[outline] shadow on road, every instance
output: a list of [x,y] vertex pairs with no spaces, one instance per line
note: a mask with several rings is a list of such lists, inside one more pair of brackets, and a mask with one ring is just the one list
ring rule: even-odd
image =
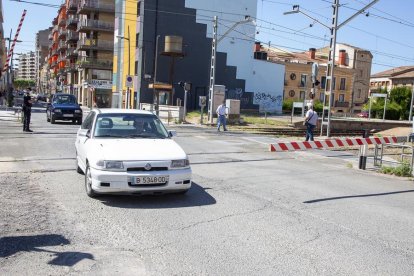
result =
[[90,253],[76,252],[58,252],[41,248],[42,247],[67,245],[71,242],[62,235],[52,234],[44,234],[46,235],[24,236],[13,236],[0,238],[0,257],[4,258],[15,254],[22,251],[27,252],[43,252],[52,253],[56,257],[47,263],[53,265],[66,266],[72,266],[84,259],[89,259],[93,260],[94,256]]
[[404,191],[399,191],[383,193],[370,194],[356,195],[346,196],[334,197],[318,199],[306,201],[302,202],[306,204],[312,203],[316,203],[326,201],[336,200],[352,198],[369,197],[381,196],[397,194],[414,192],[414,190],[402,190]]
[[206,192],[209,188],[204,188],[193,182],[191,189],[184,195],[176,194],[152,195],[133,196],[121,195],[111,195],[99,197],[102,203],[108,206],[122,208],[151,209],[176,208],[210,205],[217,203],[216,201],[211,195]]

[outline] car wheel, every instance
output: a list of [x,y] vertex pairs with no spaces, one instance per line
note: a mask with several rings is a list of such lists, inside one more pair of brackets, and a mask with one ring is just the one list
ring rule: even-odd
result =
[[50,118],[51,124],[55,124],[55,119],[53,115],[51,115],[51,120]]
[[82,125],[82,119],[78,119],[80,120],[77,120],[77,125]]
[[89,197],[93,198],[97,196],[97,195],[94,191],[92,187],[92,178],[90,168],[88,164],[86,165],[85,176],[85,185],[86,193]]

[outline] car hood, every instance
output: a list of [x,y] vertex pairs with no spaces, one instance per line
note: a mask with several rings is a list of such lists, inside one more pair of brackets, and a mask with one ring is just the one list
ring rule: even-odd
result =
[[66,109],[80,109],[80,106],[77,104],[52,104],[53,108]]
[[93,139],[93,148],[100,153],[99,155],[105,160],[135,161],[148,160],[154,161],[163,160],[168,160],[185,159],[187,156],[183,150],[176,142],[171,139]]

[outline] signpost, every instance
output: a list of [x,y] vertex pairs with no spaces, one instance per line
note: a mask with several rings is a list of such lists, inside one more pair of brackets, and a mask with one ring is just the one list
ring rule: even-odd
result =
[[130,105],[130,88],[134,87],[133,86],[133,76],[129,75],[127,75],[126,78],[127,95],[126,104],[126,109],[129,109]]
[[200,121],[202,125],[203,123],[203,112],[205,105],[206,107],[207,101],[207,97],[205,96],[199,96],[199,105],[201,109],[201,119]]
[[384,98],[384,105],[383,120],[385,120],[385,116],[386,110],[387,100],[388,94],[384,93],[371,93],[369,99],[370,97],[369,104],[369,115],[368,119],[371,119],[371,114],[372,100],[373,96],[375,98]]

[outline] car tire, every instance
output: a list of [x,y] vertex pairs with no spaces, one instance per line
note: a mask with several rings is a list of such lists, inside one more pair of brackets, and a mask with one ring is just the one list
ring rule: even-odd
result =
[[53,115],[52,114],[50,120],[51,124],[55,124],[55,119]]
[[78,119],[80,120],[77,120],[77,125],[82,125],[82,119]]
[[92,185],[92,180],[90,168],[88,164],[86,165],[85,174],[85,185],[86,193],[89,197],[94,198],[98,196],[96,192],[93,190]]

